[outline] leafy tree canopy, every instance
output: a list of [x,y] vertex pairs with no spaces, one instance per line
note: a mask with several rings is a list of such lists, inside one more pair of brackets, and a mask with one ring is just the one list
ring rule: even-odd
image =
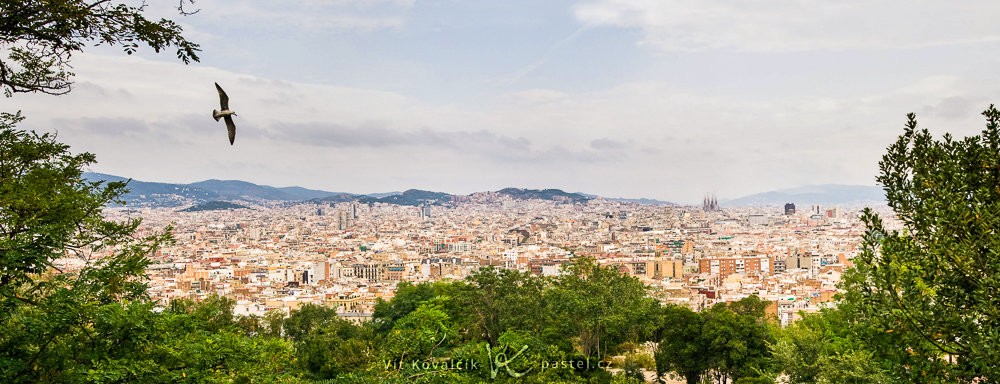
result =
[[[168,19],[152,20],[145,16],[146,3],[104,0],[0,0],[0,51],[6,52],[6,57],[0,59],[0,87],[8,98],[15,93],[40,92],[50,94],[65,94],[71,90],[73,73],[70,63],[72,55],[91,45],[121,46],[128,55],[134,53],[142,43],[157,52],[175,46],[177,58],[186,63],[198,60],[199,45],[188,40],[182,34],[182,26]],[[179,10],[183,15],[185,0],[179,0]]]
[[657,372],[661,376],[669,372],[682,376],[689,383],[696,383],[706,378],[718,383],[739,382],[775,382],[768,376],[774,368],[770,344],[774,343],[772,324],[766,315],[767,302],[754,295],[735,302],[717,304],[705,311],[696,313],[682,307],[668,306],[663,309],[663,328],[660,333],[662,338],[655,353]]
[[925,129],[919,129],[914,115],[910,113],[903,133],[882,158],[878,182],[884,186],[888,203],[904,226],[903,230],[888,230],[880,217],[870,209],[865,211],[862,218],[867,228],[859,256],[855,258],[855,268],[845,275],[843,286],[846,291],[842,307],[859,326],[869,328],[873,346],[894,362],[895,373],[916,382],[995,382],[1000,378],[1000,308],[1000,153],[1000,113],[992,105],[984,112],[986,127],[980,135],[957,139],[947,134],[938,141]]
[[671,305],[663,309],[664,314],[663,318],[664,328],[655,356],[658,375],[662,376],[669,372],[675,373],[683,377],[688,384],[695,384],[699,382],[702,376],[710,367],[708,356],[708,346],[701,334],[704,323],[702,316],[685,307]]

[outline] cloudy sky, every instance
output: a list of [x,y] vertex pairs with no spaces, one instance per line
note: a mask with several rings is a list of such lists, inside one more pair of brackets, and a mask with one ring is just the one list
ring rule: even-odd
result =
[[[538,0],[470,1],[368,0],[197,1],[198,14],[179,17],[166,0],[150,12],[179,20],[190,38],[203,46],[202,62],[184,66],[169,53],[157,55],[145,50],[131,57],[115,49],[97,48],[73,57],[77,86],[68,96],[20,95],[1,101],[4,110],[21,109],[28,118],[21,128],[55,132],[76,151],[96,152],[99,162],[92,170],[149,181],[190,182],[211,178],[362,193],[418,188],[459,194],[509,187],[554,188],[612,196],[645,197],[692,203],[708,192],[725,198],[781,188],[826,183],[873,185],[880,154],[902,130],[906,112],[916,112],[922,124],[937,133],[974,134],[982,130],[981,110],[1000,99],[1000,2],[870,1]],[[223,125],[209,117],[218,102],[213,81],[228,91],[238,127],[236,146],[229,146]]]

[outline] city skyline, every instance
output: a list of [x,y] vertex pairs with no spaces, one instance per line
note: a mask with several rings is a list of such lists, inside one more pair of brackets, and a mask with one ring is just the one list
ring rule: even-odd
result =
[[[305,188],[297,185],[263,185],[247,180],[227,180],[211,179],[185,183],[164,183],[153,180],[143,180],[100,173],[84,172],[84,178],[91,181],[129,181],[126,198],[127,204],[160,207],[166,202],[166,206],[229,203],[229,202],[294,201],[305,203],[317,199],[340,202],[368,198],[379,199],[397,195],[409,197],[402,202],[391,199],[382,202],[398,205],[416,205],[408,199],[432,200],[436,203],[449,202],[439,200],[440,195],[450,198],[459,198],[452,203],[462,203],[465,197],[496,193],[508,195],[518,200],[568,200],[564,202],[601,198],[608,200],[646,205],[658,205],[671,204],[681,206],[705,205],[711,200],[718,209],[720,202],[728,207],[749,207],[780,206],[792,202],[850,207],[869,206],[882,207],[885,203],[884,191],[877,186],[824,184],[765,191],[739,197],[718,199],[713,193],[706,193],[701,202],[653,199],[641,196],[610,196],[593,194],[586,191],[567,191],[556,188],[533,189],[510,186],[495,191],[477,191],[467,194],[436,190],[432,191],[410,188],[394,191],[352,191],[348,190],[330,191]],[[365,201],[367,205],[379,201]]]
[[[827,183],[873,185],[879,157],[902,129],[905,113],[913,111],[934,132],[950,131],[958,137],[976,133],[984,126],[978,113],[994,100],[1000,80],[992,69],[999,59],[1000,28],[989,21],[993,4],[962,5],[929,3],[896,7],[893,2],[783,5],[710,5],[690,2],[592,1],[479,3],[394,1],[296,1],[278,8],[266,2],[249,2],[230,7],[198,1],[198,14],[176,18],[203,48],[202,62],[186,66],[143,49],[127,58],[115,50],[96,48],[74,57],[77,85],[67,96],[22,95],[6,101],[28,117],[21,127],[56,133],[77,152],[96,152],[99,162],[94,171],[153,181],[186,183],[207,179],[240,179],[268,185],[294,185],[332,191],[371,192],[414,188],[464,194],[507,187],[552,188],[618,197],[644,197],[683,202],[698,202],[707,191],[728,198],[788,187]],[[238,141],[232,149],[208,113],[217,104],[213,81],[225,87],[240,113]],[[177,16],[167,3],[151,11],[166,17]]]

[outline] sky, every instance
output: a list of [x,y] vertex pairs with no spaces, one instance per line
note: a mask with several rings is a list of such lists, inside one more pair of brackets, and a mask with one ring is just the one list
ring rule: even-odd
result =
[[[27,119],[20,128],[56,133],[77,152],[95,152],[99,162],[91,170],[147,181],[187,183],[208,179],[236,179],[274,186],[293,186],[357,193],[397,191],[413,188],[462,194],[510,187],[555,188],[612,197],[643,197],[695,204],[708,192],[725,199],[771,190],[814,184],[875,184],[879,158],[901,132],[908,111],[935,134],[974,135],[985,126],[980,112],[1000,98],[1000,12],[1000,2],[887,1],[523,0],[483,1],[359,0],[197,1],[195,15],[179,16],[169,0],[150,5],[149,14],[176,20],[203,50],[200,62],[184,66],[170,51],[156,55],[148,47],[129,57],[117,48],[95,47],[73,56],[76,87],[66,96],[22,95],[0,100],[0,111],[22,110]],[[219,103],[213,81],[228,91],[238,130],[235,145],[230,147],[223,124],[209,117]]]

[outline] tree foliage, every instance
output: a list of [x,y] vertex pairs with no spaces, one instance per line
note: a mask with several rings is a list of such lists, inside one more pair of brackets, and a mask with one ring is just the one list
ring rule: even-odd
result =
[[[66,356],[83,355],[88,343],[78,343],[80,338],[93,338],[95,317],[117,305],[126,305],[146,297],[144,276],[147,255],[170,239],[165,231],[139,239],[133,236],[140,220],[120,222],[105,220],[101,213],[105,205],[116,201],[124,191],[125,183],[88,182],[82,178],[82,169],[95,161],[92,153],[71,154],[66,145],[57,142],[53,135],[24,132],[16,129],[15,124],[23,119],[18,115],[0,114],[0,321],[3,331],[0,335],[0,374],[15,381],[57,377],[73,369],[73,361]],[[122,345],[107,345],[109,354]]]
[[448,370],[438,372],[412,371],[410,366],[386,370],[382,367],[370,367],[368,381],[390,381],[394,377],[403,377],[426,382],[457,380],[456,376],[484,381],[545,383],[550,382],[606,382],[613,379],[608,372],[597,367],[612,353],[626,352],[626,346],[651,341],[657,327],[658,302],[646,295],[645,287],[635,278],[621,274],[617,269],[601,267],[591,258],[578,258],[565,267],[565,273],[556,277],[542,277],[523,272],[484,267],[461,281],[412,284],[400,284],[396,296],[377,305],[370,327],[382,358],[388,361],[437,361],[473,359],[482,367],[488,367],[492,358],[499,356],[512,357],[510,372],[528,372],[523,376],[510,376],[504,368],[492,373],[487,368],[471,372]]
[[708,359],[708,347],[701,334],[704,323],[704,319],[698,314],[685,307],[675,306],[664,307],[664,328],[655,357],[658,376],[662,376],[669,372],[676,373],[685,379],[688,384],[696,384],[701,380],[702,376],[711,366]]
[[[6,58],[0,58],[0,87],[8,98],[14,93],[37,92],[52,94],[64,94],[71,90],[73,73],[70,63],[72,55],[82,51],[89,44],[119,46],[128,54],[135,52],[142,43],[157,52],[172,47],[176,48],[176,57],[185,63],[198,60],[199,45],[184,38],[182,27],[174,21],[166,19],[152,20],[145,16],[146,3],[104,0],[0,0],[0,51],[6,52]],[[183,15],[185,0],[180,0],[179,9]]]
[[889,205],[904,226],[903,230],[888,230],[880,216],[867,209],[862,218],[867,228],[861,254],[854,259],[856,267],[844,278],[845,298],[844,307],[856,322],[871,327],[873,347],[895,363],[896,373],[913,381],[928,382],[964,382],[1000,380],[1000,299],[1000,146],[1000,113],[991,105],[983,114],[986,118],[986,128],[981,134],[958,140],[947,134],[938,141],[925,129],[919,129],[914,115],[910,113],[903,133],[882,158],[878,180],[884,187]]
[[563,339],[573,340],[576,347],[583,355],[602,359],[617,346],[626,342],[640,342],[652,338],[655,324],[647,320],[656,314],[659,304],[647,296],[645,286],[636,278],[624,275],[615,268],[599,266],[593,258],[577,258],[565,267],[565,273],[555,279],[550,288],[546,290],[546,309],[544,313],[548,315],[549,327],[558,331],[554,334]]
[[523,272],[505,269],[499,269],[489,266],[474,272],[465,280],[469,283],[454,297],[460,305],[468,309],[471,317],[467,319],[472,337],[486,341],[492,345],[496,345],[500,336],[510,329],[540,331],[538,316],[542,309],[545,281],[539,277]]
[[773,340],[771,329],[765,314],[765,309],[768,303],[754,295],[735,302],[717,304],[702,314],[705,319],[701,335],[706,339],[709,356],[709,361],[721,383],[726,383],[728,378],[737,383],[742,379],[756,379],[771,370],[771,353],[769,345]]
[[818,313],[803,314],[803,318],[779,332],[777,341],[772,348],[776,363],[786,376],[789,383],[904,383],[908,381],[892,376],[889,371],[894,367],[893,363],[884,359],[869,347],[869,331],[850,320],[845,312],[839,309],[825,309]]
[[397,321],[416,309],[421,303],[431,299],[436,296],[434,284],[424,283],[415,285],[408,282],[403,282],[398,284],[395,296],[391,301],[386,301],[381,299],[376,303],[373,314],[373,324],[377,330],[384,332],[391,330]]
[[50,382],[135,382],[168,383],[184,379],[193,382],[230,382],[235,380],[296,381],[295,358],[292,342],[272,337],[253,337],[233,313],[234,301],[213,296],[201,302],[177,299],[160,313],[146,295],[145,269],[148,255],[170,240],[168,229],[145,237],[135,236],[140,220],[113,221],[103,218],[102,209],[125,193],[125,183],[88,182],[82,176],[82,169],[95,161],[92,153],[73,154],[52,135],[16,130],[19,115],[1,114],[0,119],[0,381],[7,383]]
[[769,375],[774,370],[770,345],[773,341],[773,329],[764,313],[768,302],[753,296],[731,303],[720,303],[701,313],[695,313],[686,308],[672,306],[664,308],[662,337],[655,355],[658,375],[662,375],[671,372],[681,376],[689,383],[696,383],[705,378],[721,383],[746,381],[751,382],[773,382]]

